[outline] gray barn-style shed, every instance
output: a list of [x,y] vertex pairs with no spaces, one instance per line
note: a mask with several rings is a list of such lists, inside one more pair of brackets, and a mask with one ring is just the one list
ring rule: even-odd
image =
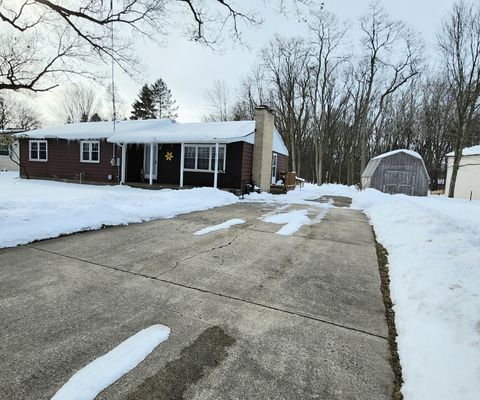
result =
[[399,149],[383,154],[371,159],[362,174],[362,188],[373,188],[389,194],[404,194],[418,196],[425,196],[428,194],[429,182],[429,176],[422,158],[417,152],[403,149]]

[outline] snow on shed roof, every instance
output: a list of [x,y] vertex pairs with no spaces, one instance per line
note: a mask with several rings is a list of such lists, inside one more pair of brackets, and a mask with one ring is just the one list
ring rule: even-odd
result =
[[362,178],[372,176],[379,165],[385,158],[396,154],[403,153],[407,154],[418,159],[422,162],[424,169],[428,177],[428,172],[425,165],[423,158],[417,152],[406,149],[399,149],[397,150],[391,151],[380,155],[373,158],[369,161],[366,167],[362,173]]
[[[255,121],[233,121],[198,123],[179,123],[169,119],[153,119],[149,120],[139,120],[117,121],[115,133],[112,122],[93,122],[69,124],[58,127],[34,130],[17,135],[33,139],[61,139],[70,140],[93,139],[106,139],[112,143],[136,143],[140,144],[153,143],[229,143],[239,141],[243,141],[254,144]],[[288,155],[288,151],[278,131],[274,128],[273,151],[281,154]]]
[[[469,147],[463,149],[462,152],[462,156],[479,155],[480,155],[480,145],[477,145]],[[447,157],[453,157],[455,154],[455,152],[453,151],[449,153],[448,152]]]
[[380,155],[373,158],[371,159],[374,160],[379,159],[391,156],[392,155],[397,154],[401,152],[405,153],[409,155],[417,158],[422,159],[421,155],[414,151],[406,149],[397,149],[399,150],[394,150]]

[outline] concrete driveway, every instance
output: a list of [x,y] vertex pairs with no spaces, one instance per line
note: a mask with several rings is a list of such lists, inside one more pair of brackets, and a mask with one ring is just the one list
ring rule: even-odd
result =
[[[49,399],[78,370],[145,327],[159,323],[171,327],[171,337],[155,349],[145,360],[97,397],[104,399],[390,399],[393,386],[384,310],[375,250],[371,229],[364,215],[356,210],[333,208],[318,224],[305,226],[292,236],[277,236],[280,225],[263,222],[257,218],[274,211],[279,205],[261,203],[244,203],[152,222],[84,233],[0,251],[0,399]],[[247,223],[201,236],[192,235],[198,230],[234,218],[244,218]],[[303,210],[307,206],[289,206]]]

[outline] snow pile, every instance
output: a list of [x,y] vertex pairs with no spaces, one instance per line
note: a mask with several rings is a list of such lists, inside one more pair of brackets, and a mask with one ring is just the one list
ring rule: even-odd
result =
[[[284,213],[270,213],[263,216],[260,219],[265,222],[279,224],[285,224],[279,231],[275,232],[280,235],[289,236],[295,233],[304,225],[309,225],[319,223],[326,214],[327,210],[327,206],[318,212],[318,210],[310,209],[294,210]],[[316,216],[312,219],[307,215],[310,214],[315,211],[317,211]]]
[[314,184],[306,183],[303,188],[298,187],[294,190],[288,192],[284,194],[275,195],[263,192],[261,193],[252,193],[245,196],[243,201],[248,202],[268,202],[286,204],[306,204],[311,205],[310,199],[311,200],[317,199],[324,195],[330,195],[350,197],[354,196],[358,190],[355,186],[349,186],[334,184],[326,184],[319,186]]
[[204,210],[237,202],[238,198],[230,193],[211,188],[198,188],[187,190],[150,190],[138,189],[122,186],[105,186],[83,185],[48,181],[15,179],[16,173],[0,173],[0,247],[10,247],[41,239],[51,238],[84,230],[94,230],[106,225],[119,225],[145,221],[160,218],[170,218],[180,214],[200,210]]
[[52,397],[52,400],[92,400],[103,390],[134,368],[141,362],[161,343],[167,340],[170,334],[170,329],[163,325],[154,325],[144,329],[132,336],[104,355],[98,358],[74,374],[60,390]]
[[194,235],[203,235],[216,231],[220,230],[227,229],[232,226],[240,224],[244,224],[246,221],[242,219],[236,218],[235,219],[231,219],[226,221],[223,223],[217,225],[204,228],[195,232]]
[[410,197],[403,195],[391,196],[369,189],[354,196],[353,206],[365,210],[373,224],[379,240],[386,248],[389,254],[389,262],[392,299],[395,305],[398,346],[404,381],[402,391],[406,400],[451,399],[473,400],[478,398],[480,389],[480,202],[469,202],[437,197]]

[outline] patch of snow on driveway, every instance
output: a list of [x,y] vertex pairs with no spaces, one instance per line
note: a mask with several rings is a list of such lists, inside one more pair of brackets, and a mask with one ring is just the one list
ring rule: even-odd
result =
[[167,340],[170,334],[170,329],[163,325],[154,325],[140,331],[126,340],[104,355],[98,358],[74,374],[56,393],[51,400],[92,400],[102,391],[134,368],[141,362],[161,343]]
[[[327,207],[319,211],[314,209],[308,208],[310,209],[294,210],[283,213],[270,213],[260,217],[261,220],[268,223],[285,224],[279,231],[275,232],[280,235],[289,236],[295,233],[304,225],[309,225],[317,223],[324,217],[327,211]],[[312,219],[307,215],[315,212],[318,214]]]
[[203,235],[216,231],[220,230],[227,229],[232,226],[240,224],[244,224],[246,221],[242,219],[236,218],[235,219],[231,219],[226,221],[223,223],[214,226],[210,226],[199,230],[194,233],[194,235]]

